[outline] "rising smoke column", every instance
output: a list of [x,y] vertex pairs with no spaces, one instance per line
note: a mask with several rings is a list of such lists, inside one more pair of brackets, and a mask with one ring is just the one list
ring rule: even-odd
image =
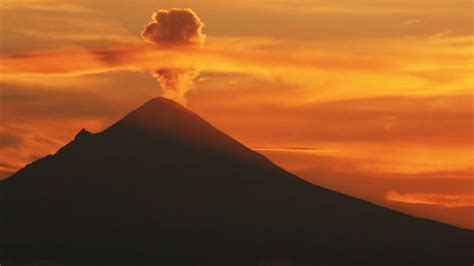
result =
[[[143,39],[147,42],[157,46],[159,48],[193,48],[203,46],[206,36],[201,32],[204,25],[196,14],[190,9],[183,9],[173,8],[171,9],[161,9],[157,12],[153,13],[152,20],[145,28],[142,33]],[[195,69],[165,68],[156,69],[153,74],[159,82],[164,92],[164,96],[170,98],[183,102],[185,93],[193,87],[193,80],[198,76],[199,71]]]

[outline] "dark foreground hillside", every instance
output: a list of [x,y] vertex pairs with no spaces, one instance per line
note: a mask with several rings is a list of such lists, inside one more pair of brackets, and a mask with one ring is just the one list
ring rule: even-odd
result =
[[433,221],[419,219],[313,185],[281,169],[259,154],[245,147],[213,127],[193,113],[170,100],[155,98],[134,111],[102,133],[92,134],[82,130],[74,140],[55,154],[36,161],[0,183],[0,204],[1,222],[0,241],[2,265],[28,265],[32,262],[45,262],[39,265],[91,265],[98,264],[121,265],[205,264],[226,265],[473,265],[474,232]]

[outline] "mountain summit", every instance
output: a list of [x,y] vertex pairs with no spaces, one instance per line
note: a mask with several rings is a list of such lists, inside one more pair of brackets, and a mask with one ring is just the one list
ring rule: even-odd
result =
[[72,141],[57,152],[27,166],[0,183],[0,211],[2,218],[0,245],[5,261],[48,261],[65,264],[102,263],[127,265],[171,263],[189,264],[248,265],[270,263],[338,265],[392,265],[409,264],[438,265],[448,263],[473,263],[473,232],[437,222],[416,218],[313,185],[283,170],[261,155],[249,149],[212,126],[197,115],[171,100],[155,97],[101,133],[92,134],[83,129]]
[[108,134],[109,132],[126,131],[132,132],[163,140],[177,142],[181,144],[196,148],[200,147],[208,151],[210,150],[224,153],[229,156],[239,157],[241,159],[255,160],[255,162],[263,160],[264,157],[252,151],[214,127],[194,113],[174,101],[161,97],[157,97],[147,102],[139,108],[133,111],[103,133]]

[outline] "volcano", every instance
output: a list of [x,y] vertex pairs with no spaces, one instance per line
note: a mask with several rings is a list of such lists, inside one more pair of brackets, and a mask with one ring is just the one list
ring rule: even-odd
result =
[[68,144],[55,153],[30,164],[0,183],[1,231],[0,235],[1,263],[48,262],[69,265],[109,264],[114,265],[162,264],[269,265],[436,265],[473,264],[474,235],[472,231],[429,220],[417,218],[311,184],[277,166],[263,156],[246,147],[217,129],[194,113],[174,102],[163,98],[154,98],[101,133],[93,134],[83,130]]

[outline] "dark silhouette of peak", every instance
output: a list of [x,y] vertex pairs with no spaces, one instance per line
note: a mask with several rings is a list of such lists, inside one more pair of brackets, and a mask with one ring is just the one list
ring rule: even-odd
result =
[[[183,127],[190,126],[197,122],[206,123],[195,114],[174,101],[161,97],[157,97],[147,102],[143,105],[126,116],[116,124],[122,126],[127,126],[148,130],[155,130],[159,129],[179,132]],[[187,125],[187,123],[192,123],[191,125]]]
[[6,261],[49,261],[67,264],[118,264],[125,265],[175,263],[183,264],[250,265],[262,265],[280,262],[292,265],[405,265],[409,264],[424,265],[468,264],[473,262],[473,232],[437,222],[416,218],[313,185],[283,170],[261,155],[249,149],[212,126],[197,115],[171,100],[155,97],[101,133],[92,134],[83,129],[66,145],[56,153],[34,162],[0,183],[0,209],[1,217],[0,248]]
[[161,97],[156,97],[149,101],[130,113],[117,123],[115,126],[123,126],[134,127],[135,129],[154,130],[164,130],[173,131],[177,133],[188,127],[198,124],[207,124],[207,122],[203,120],[197,115],[174,101]]
[[179,104],[169,99],[161,97],[155,97],[127,115],[104,132],[105,135],[122,134],[127,134],[131,136],[137,135],[144,135],[156,139],[171,141],[194,148],[201,148],[207,151],[218,151],[224,155],[246,160],[252,160],[257,163],[263,160],[268,161],[261,155],[253,152],[243,145],[228,136],[191,111]]
[[194,113],[190,111],[174,101],[161,97],[157,97],[147,102],[143,105],[130,113],[109,129],[112,130],[119,128],[128,128],[134,130],[139,130],[153,134],[168,135],[168,137],[197,139],[199,135],[201,139],[209,139],[221,133],[204,120]]
[[74,137],[75,142],[76,141],[79,141],[83,139],[87,139],[89,137],[93,135],[93,134],[89,132],[84,128]]

